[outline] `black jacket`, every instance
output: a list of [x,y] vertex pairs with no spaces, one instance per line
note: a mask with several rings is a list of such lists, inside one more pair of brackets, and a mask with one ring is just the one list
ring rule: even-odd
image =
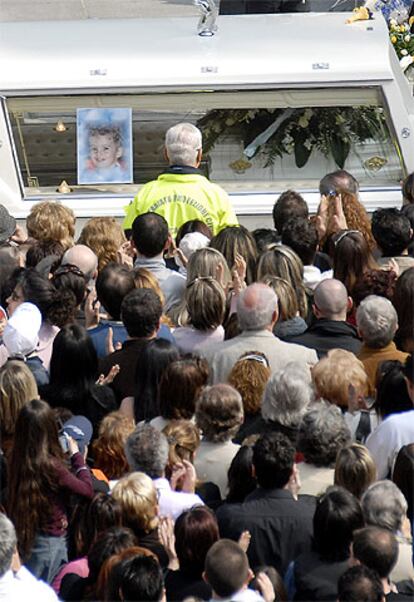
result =
[[302,553],[310,549],[313,529],[312,523],[315,506],[315,499],[311,496],[300,496],[297,502],[288,490],[280,489],[267,490],[259,488],[246,497],[245,503],[237,504],[225,504],[217,510],[217,515],[221,537],[232,539],[237,541],[243,531],[248,530],[251,535],[251,542],[247,554],[252,568],[264,565],[272,565],[283,576],[290,562],[296,558]]
[[325,356],[330,349],[339,348],[352,352],[356,355],[358,354],[362,343],[358,337],[357,329],[352,325],[344,321],[337,321],[320,318],[310,325],[308,329],[303,334],[284,339],[289,342],[298,344],[316,350],[319,358]]

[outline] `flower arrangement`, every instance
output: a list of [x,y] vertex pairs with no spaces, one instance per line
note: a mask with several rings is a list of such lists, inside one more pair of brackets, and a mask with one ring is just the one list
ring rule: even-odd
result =
[[231,110],[219,109],[211,110],[196,123],[203,133],[203,147],[206,153],[213,148],[220,137],[236,135],[244,142],[244,154],[248,159],[260,154],[264,159],[264,167],[272,166],[276,159],[285,155],[294,155],[296,165],[300,168],[306,164],[314,150],[318,150],[326,157],[333,157],[339,168],[343,168],[350,151],[356,144],[365,142],[374,138],[380,142],[386,139],[385,117],[381,108],[360,106],[361,107],[336,107],[288,109],[237,109]]
[[396,19],[392,18],[389,22],[389,26],[390,40],[395,50],[400,61],[400,64],[404,72],[414,61],[414,36],[411,32],[411,24],[408,20],[402,23],[398,23]]

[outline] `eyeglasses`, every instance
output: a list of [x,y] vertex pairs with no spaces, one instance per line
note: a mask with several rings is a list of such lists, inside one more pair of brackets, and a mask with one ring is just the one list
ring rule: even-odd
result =
[[362,236],[362,233],[358,230],[346,230],[340,234],[337,240],[334,241],[334,246],[336,247],[344,238],[350,234],[354,234],[352,233],[358,234]]

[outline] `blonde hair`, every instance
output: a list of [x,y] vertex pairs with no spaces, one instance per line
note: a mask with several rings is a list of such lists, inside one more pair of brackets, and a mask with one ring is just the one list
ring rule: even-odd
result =
[[95,462],[95,467],[101,469],[109,479],[116,479],[121,477],[128,472],[128,463],[125,455],[124,446],[127,439],[134,429],[134,421],[130,418],[118,411],[114,411],[104,417],[100,424],[98,437],[93,444],[93,455]]
[[311,369],[312,380],[318,395],[322,398],[341,407],[348,408],[349,392],[349,385],[351,384],[365,395],[368,389],[368,378],[362,362],[352,353],[348,351],[340,349],[333,349]]
[[75,226],[76,219],[73,211],[64,205],[56,201],[45,201],[34,204],[26,220],[27,229],[29,236],[39,241],[52,240],[58,242],[63,246],[65,250],[73,246],[74,242]]
[[185,295],[185,301],[190,322],[196,330],[205,331],[216,328],[223,323],[226,306],[226,299],[224,291],[220,283],[210,276],[205,277],[198,277],[187,284]]
[[121,505],[123,525],[129,527],[136,533],[140,531],[146,533],[155,529],[158,525],[158,503],[156,489],[150,477],[141,472],[134,472],[120,479],[112,491],[112,495]]
[[174,465],[186,460],[193,462],[194,454],[200,444],[200,434],[199,430],[195,424],[188,420],[171,420],[163,430],[169,445],[169,454],[168,463],[170,470]]
[[266,277],[272,276],[276,276],[290,283],[295,292],[300,314],[302,318],[306,318],[308,311],[308,306],[306,292],[303,282],[303,277],[304,271],[303,264],[298,255],[291,249],[284,245],[275,245],[266,251],[259,257],[257,269],[257,280],[262,283]]
[[0,427],[2,436],[10,436],[14,435],[16,422],[20,411],[25,404],[34,399],[38,398],[38,391],[36,382],[32,373],[23,361],[15,360],[9,360],[0,370]]
[[335,485],[341,486],[349,491],[359,499],[372,483],[376,481],[377,477],[377,472],[375,463],[369,451],[364,445],[357,443],[351,443],[338,451],[335,467],[334,480]]
[[[196,250],[190,257],[187,267],[187,283],[190,283],[198,277],[211,277],[220,283],[226,291],[232,281],[231,274],[226,260],[222,253],[219,251],[210,247]],[[222,271],[221,280],[219,278],[220,271]]]
[[278,304],[279,316],[278,321],[287,321],[297,316],[299,311],[299,306],[295,291],[289,281],[277,276],[266,275],[262,278],[261,282],[273,289],[277,296],[278,300]]
[[101,271],[108,263],[117,261],[117,252],[120,247],[126,240],[123,229],[118,221],[113,217],[96,217],[91,219],[86,223],[81,232],[78,244],[83,244],[89,247],[98,256],[98,270]]
[[165,305],[165,298],[160,287],[158,280],[150,271],[144,268],[136,268],[133,272],[134,284],[137,289],[144,288],[148,288],[153,290],[159,297],[163,306]]

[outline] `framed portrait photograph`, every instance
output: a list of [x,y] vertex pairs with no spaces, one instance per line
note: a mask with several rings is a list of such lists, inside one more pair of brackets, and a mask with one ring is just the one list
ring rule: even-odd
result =
[[132,110],[127,108],[109,108],[101,109],[79,108],[77,112],[77,176],[78,184],[123,183],[133,183],[132,127]]

